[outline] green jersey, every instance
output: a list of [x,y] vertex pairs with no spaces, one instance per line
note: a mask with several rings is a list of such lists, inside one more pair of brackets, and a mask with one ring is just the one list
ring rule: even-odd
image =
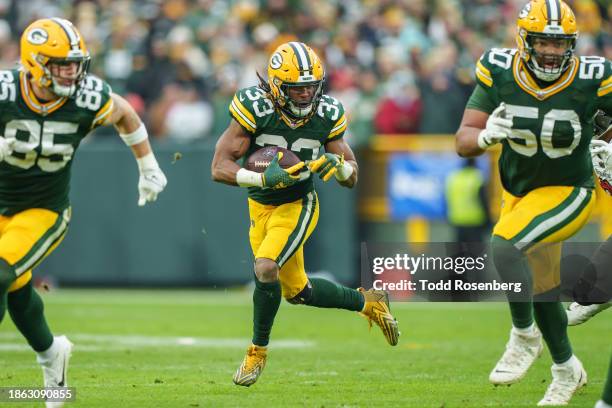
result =
[[[246,159],[252,152],[265,146],[278,146],[291,150],[303,161],[311,161],[317,158],[321,146],[330,141],[342,138],[347,127],[346,118],[342,104],[336,99],[330,96],[323,95],[313,116],[303,124],[295,128],[286,123],[274,107],[273,103],[266,95],[264,91],[257,87],[249,87],[237,91],[229,107],[230,116],[240,124],[251,137],[251,144],[244,158]],[[260,203],[277,205],[294,201],[302,198],[315,189],[312,174],[308,178],[287,188],[279,189],[264,189],[256,187],[249,187],[249,197]]]
[[84,137],[94,128],[106,119],[112,110],[111,90],[108,84],[93,76],[87,76],[82,87],[74,98],[62,98],[46,103],[42,103],[38,101],[24,72],[17,70],[0,71],[0,134],[12,144],[12,153],[0,163],[0,215],[11,215],[30,208],[43,208],[59,212],[69,206],[69,198],[70,172],[73,154]]
[[599,109],[612,114],[612,63],[604,58],[595,56],[573,57],[567,69],[559,79],[545,88],[541,88],[525,67],[517,49],[491,49],[483,54],[476,66],[477,86],[466,107],[490,113],[503,102],[506,106],[505,117],[513,121],[512,136],[502,142],[502,152],[499,163],[502,184],[507,191],[516,196],[523,196],[533,189],[545,186],[570,186],[594,188],[593,171],[589,150],[589,146],[593,133],[593,115]]

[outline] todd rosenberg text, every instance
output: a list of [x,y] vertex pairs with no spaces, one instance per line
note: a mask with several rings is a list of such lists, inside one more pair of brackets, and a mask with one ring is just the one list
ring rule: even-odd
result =
[[375,290],[398,291],[499,291],[521,293],[521,282],[500,282],[496,280],[488,282],[466,282],[459,280],[449,280],[431,281],[422,279],[413,281],[408,280],[390,281],[386,281],[381,279],[373,280],[373,286]]

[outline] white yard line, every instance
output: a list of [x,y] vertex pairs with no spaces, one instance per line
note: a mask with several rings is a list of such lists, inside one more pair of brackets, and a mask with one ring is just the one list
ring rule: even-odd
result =
[[[140,347],[185,347],[208,348],[246,348],[250,341],[246,338],[218,338],[196,337],[160,336],[105,334],[73,333],[68,333],[69,339],[75,343],[75,350],[88,351],[100,351],[130,349]],[[0,333],[0,351],[10,351],[31,350],[18,333]],[[287,339],[271,341],[270,345],[276,349],[310,348],[315,346],[315,341]]]

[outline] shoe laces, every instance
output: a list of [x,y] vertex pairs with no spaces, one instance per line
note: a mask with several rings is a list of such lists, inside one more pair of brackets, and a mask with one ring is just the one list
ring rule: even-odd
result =
[[250,370],[257,365],[259,365],[264,358],[264,354],[253,347],[250,347],[247,351],[247,355],[245,367],[248,370]]
[[566,395],[573,386],[574,380],[574,371],[572,367],[553,367],[552,370],[553,375],[553,379],[551,383],[546,392],[544,399],[551,400],[557,399],[555,397],[562,395]]
[[558,397],[566,395],[571,384],[553,379],[552,383],[548,387],[543,400],[556,400]]

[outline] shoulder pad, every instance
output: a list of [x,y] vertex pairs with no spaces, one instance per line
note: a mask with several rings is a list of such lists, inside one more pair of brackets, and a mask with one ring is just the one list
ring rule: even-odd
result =
[[484,53],[477,62],[475,71],[477,82],[487,88],[492,87],[495,81],[495,77],[500,73],[512,69],[512,63],[514,56],[518,51],[517,49],[503,48],[492,48]]
[[333,139],[337,139],[342,137],[347,128],[347,121],[344,108],[341,102],[337,99],[328,95],[322,95],[322,96],[317,109],[317,113],[327,124],[330,130],[326,140],[329,141]]
[[75,103],[79,108],[91,111],[95,114],[92,124],[92,128],[105,124],[107,119],[109,118],[114,106],[111,95],[113,90],[107,82],[92,74],[88,74],[81,83],[80,88],[75,99]]
[[250,133],[255,133],[263,119],[274,113],[274,103],[269,99],[264,91],[258,87],[254,86],[248,88],[244,88],[237,91],[229,107],[230,116],[238,122],[244,128]]
[[90,90],[108,94],[112,93],[112,89],[110,85],[105,81],[97,76],[92,74],[85,75],[86,76],[81,84],[81,88]]
[[581,80],[592,81],[597,88],[597,96],[602,97],[612,92],[612,61],[606,59],[606,58],[598,56],[580,56],[580,66],[578,74],[578,78]]
[[15,69],[11,70],[0,70],[0,103],[7,102],[15,102],[17,98],[18,91],[20,86],[19,81],[19,71]]

